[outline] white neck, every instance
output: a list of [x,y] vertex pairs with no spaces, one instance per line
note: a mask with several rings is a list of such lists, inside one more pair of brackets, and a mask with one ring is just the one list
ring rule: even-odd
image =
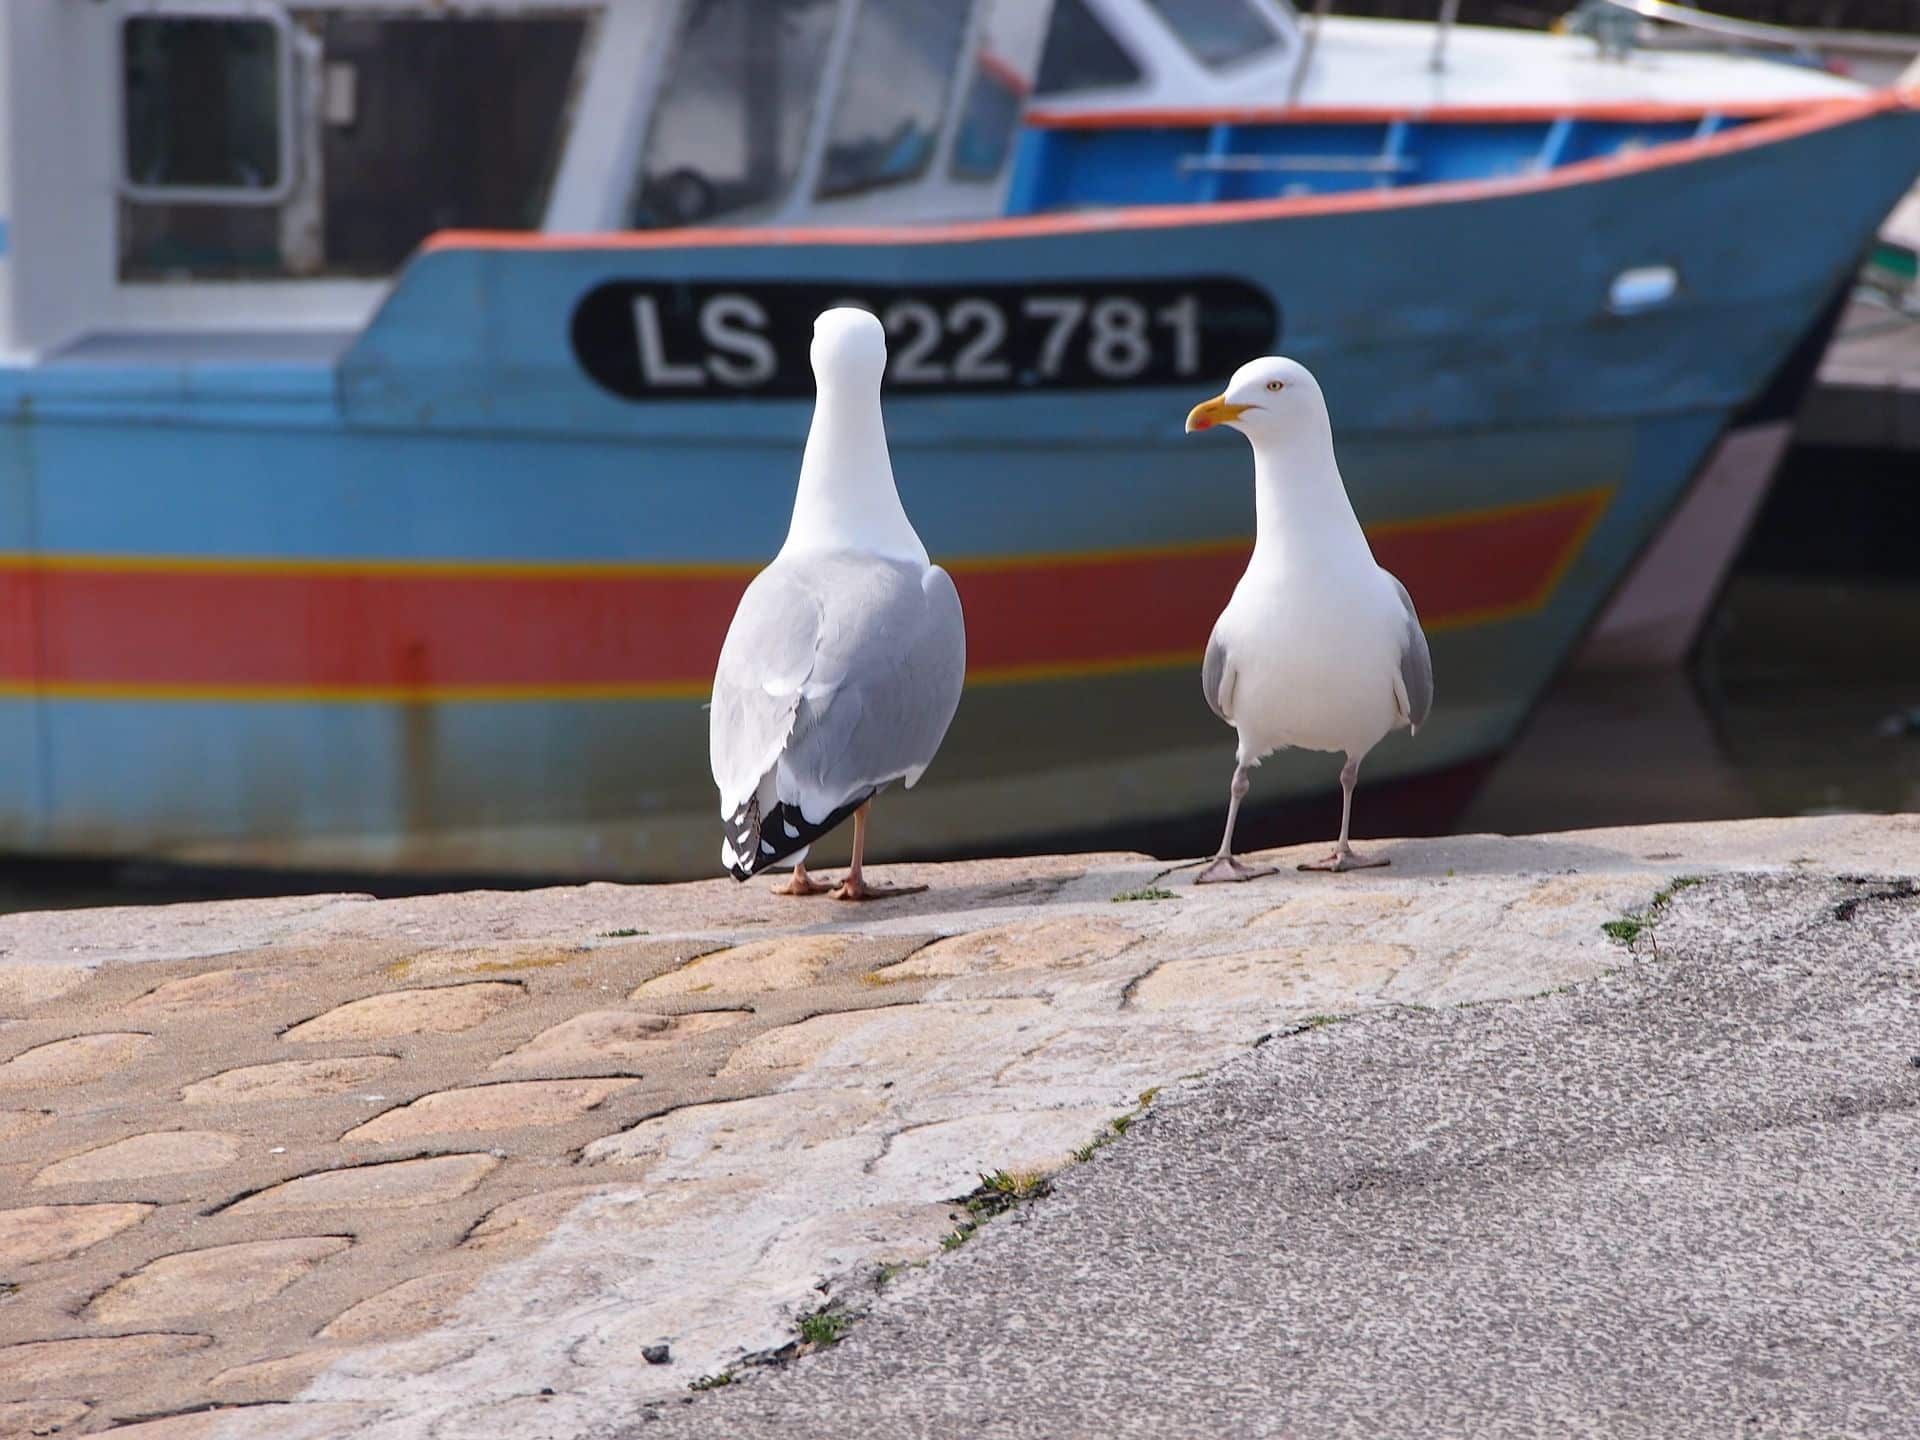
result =
[[1289,437],[1284,448],[1254,443],[1256,519],[1257,524],[1254,564],[1276,566],[1291,570],[1336,567],[1362,557],[1372,564],[1371,550],[1353,510],[1334,457],[1329,426],[1323,433]]
[[790,530],[781,552],[857,550],[926,566],[929,556],[902,508],[891,467],[878,393],[847,393],[839,387],[821,386],[805,447]]

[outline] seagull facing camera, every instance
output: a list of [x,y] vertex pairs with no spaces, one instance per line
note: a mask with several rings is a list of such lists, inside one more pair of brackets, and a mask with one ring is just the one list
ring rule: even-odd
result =
[[1276,871],[1243,863],[1231,851],[1238,809],[1250,786],[1249,771],[1274,750],[1290,747],[1344,753],[1342,825],[1333,854],[1300,869],[1338,871],[1389,863],[1354,851],[1349,842],[1353,790],[1361,760],[1393,728],[1416,729],[1427,720],[1433,694],[1432,659],[1412,601],[1402,583],[1378,566],[1352,508],[1334,456],[1330,417],[1319,385],[1305,367],[1280,356],[1242,365],[1222,394],[1193,407],[1186,420],[1188,434],[1224,424],[1246,435],[1253,448],[1257,538],[1251,561],[1211,634],[1202,667],[1202,692],[1216,715],[1236,729],[1238,742],[1226,827],[1219,852],[1194,883],[1247,880]]

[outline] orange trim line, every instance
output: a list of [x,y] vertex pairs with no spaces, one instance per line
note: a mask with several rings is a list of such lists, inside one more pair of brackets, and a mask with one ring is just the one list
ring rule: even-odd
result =
[[1023,98],[1031,94],[1031,83],[1027,76],[1009,61],[989,50],[982,48],[975,57],[978,69],[992,76],[1014,93]]
[[[768,562],[764,559],[728,562],[489,561],[453,559],[297,559],[94,553],[39,554],[0,551],[0,573],[66,572],[115,574],[406,576],[447,579],[552,579],[751,578]],[[1032,571],[1245,552],[1252,541],[1244,538],[1084,551],[934,557],[947,570],[964,574]],[[1613,492],[1603,485],[1537,500],[1375,523],[1364,527],[1369,538],[1480,525],[1581,504],[1595,504],[1595,519]]]
[[920,226],[714,228],[569,234],[465,230],[444,230],[425,239],[419,253],[466,251],[588,252],[802,245],[887,246],[975,242],[995,239],[1077,235],[1125,228],[1161,229],[1451,203],[1569,187],[1734,153],[1835,128],[1888,111],[1920,108],[1920,93],[1888,90],[1857,98],[1815,103],[1797,111],[1698,139],[1682,140],[1626,155],[1603,156],[1521,176],[1275,199],[1141,206]]

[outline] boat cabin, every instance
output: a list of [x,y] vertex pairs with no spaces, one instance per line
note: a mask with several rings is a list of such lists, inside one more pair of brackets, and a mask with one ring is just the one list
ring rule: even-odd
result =
[[428,8],[412,0],[7,0],[0,8],[0,356],[42,356],[87,334],[195,330],[353,331],[366,321],[397,269],[427,235],[442,229],[605,231],[699,224],[853,224],[882,216],[953,220],[1001,213],[1018,128],[1046,26],[1046,5],[1020,0],[484,0]]

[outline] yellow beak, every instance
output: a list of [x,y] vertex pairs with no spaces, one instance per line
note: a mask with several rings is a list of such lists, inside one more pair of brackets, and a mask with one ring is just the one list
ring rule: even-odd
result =
[[1217,396],[1194,407],[1188,415],[1185,426],[1186,433],[1201,431],[1236,419],[1252,407],[1227,402],[1223,396]]

